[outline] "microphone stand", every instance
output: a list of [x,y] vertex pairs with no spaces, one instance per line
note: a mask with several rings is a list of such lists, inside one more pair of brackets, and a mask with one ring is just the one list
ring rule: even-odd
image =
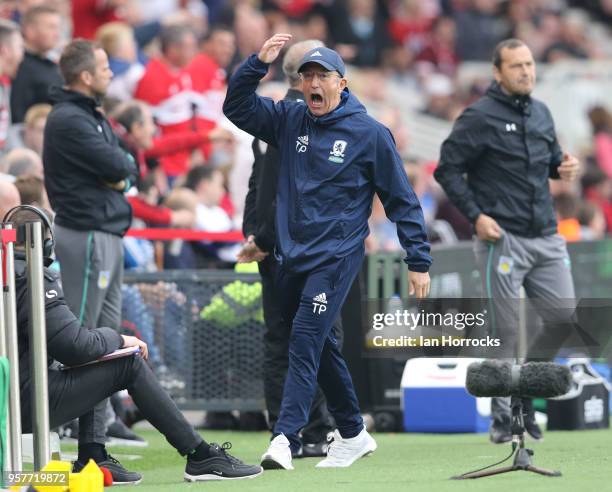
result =
[[523,406],[521,397],[511,396],[512,420],[512,432],[513,436],[512,445],[512,453],[506,460],[514,455],[514,461],[512,466],[503,467],[492,469],[487,468],[479,470],[452,477],[452,479],[473,479],[496,475],[520,470],[527,471],[550,477],[556,477],[561,476],[561,472],[546,469],[533,466],[531,458],[534,454],[533,450],[525,448]]

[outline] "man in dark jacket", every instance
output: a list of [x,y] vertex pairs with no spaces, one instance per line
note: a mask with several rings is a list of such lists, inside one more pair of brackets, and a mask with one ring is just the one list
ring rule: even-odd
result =
[[[78,458],[74,465],[75,472],[81,470],[90,459],[110,471],[116,484],[138,483],[142,478],[140,474],[127,471],[120,463],[107,453],[104,444],[91,441],[95,423],[93,407],[116,392],[127,389],[142,413],[166,438],[179,453],[188,457],[184,476],[187,481],[251,478],[261,473],[261,467],[246,465],[227,453],[228,446],[221,447],[205,442],[185,419],[172,400],[162,388],[145,361],[148,353],[147,344],[135,337],[123,335],[108,327],[84,328],[66,304],[56,273],[44,267],[44,275],[46,335],[49,366],[48,376],[49,409],[50,427],[56,427],[80,416]],[[15,271],[22,424],[24,432],[32,432],[31,411],[31,393],[29,323],[27,267],[23,244],[16,244]],[[50,229],[40,210],[19,207],[11,212],[10,220],[19,229],[29,222],[42,222],[44,237],[53,240]],[[138,346],[141,354],[85,365],[118,349]],[[53,259],[44,258],[45,265],[49,266]],[[68,366],[85,366],[67,369],[58,363]]]
[[11,93],[11,113],[13,123],[23,123],[27,110],[34,104],[50,102],[49,90],[53,86],[59,86],[63,84],[63,80],[56,62],[48,57],[49,52],[57,47],[60,39],[61,18],[58,12],[50,6],[40,5],[26,10],[21,23],[25,46],[24,58],[13,81]]
[[[243,223],[243,234],[247,240],[238,256],[239,262],[259,261],[258,266],[262,281],[262,297],[266,332],[264,336],[264,390],[269,428],[273,430],[280,412],[283,388],[288,366],[288,347],[292,324],[283,318],[281,307],[278,302],[279,294],[276,289],[275,280],[278,263],[273,253],[275,242],[275,201],[277,186],[279,162],[278,149],[268,145],[264,152],[261,148],[266,144],[255,138],[252,145],[255,157],[245,205]],[[293,457],[308,457],[325,456],[327,449],[327,435],[333,431],[333,421],[321,390],[318,386],[311,408],[308,424],[301,430],[302,450]],[[303,101],[303,95],[301,91],[302,80],[297,70],[304,54],[312,48],[324,46],[319,40],[310,40],[294,44],[288,50],[283,59],[282,69],[289,83],[290,87],[284,99],[288,101]],[[334,326],[334,332],[340,347],[343,333],[341,320],[339,316]]]
[[[552,118],[546,105],[530,96],[535,82],[535,64],[529,48],[520,40],[510,39],[500,43],[495,49],[493,70],[495,79],[485,96],[464,111],[455,124],[451,134],[442,145],[440,161],[434,175],[452,202],[475,225],[475,251],[486,296],[495,302],[489,330],[501,339],[505,357],[514,357],[517,343],[518,309],[511,300],[519,299],[522,285],[530,298],[547,301],[540,313],[548,327],[548,339],[531,340],[534,349],[540,349],[542,340],[549,345],[553,338],[560,338],[561,329],[572,321],[564,318],[570,307],[563,304],[575,297],[568,255],[564,239],[559,235],[548,182],[549,178],[571,180],[577,176],[579,164],[576,158],[563,153],[557,141]],[[490,438],[497,443],[512,440],[509,399],[494,398],[492,408],[493,421]],[[525,422],[526,430],[535,438],[541,438],[541,432],[534,419],[530,400],[525,400],[528,412]]]
[[[60,59],[60,67],[67,86],[51,90],[54,106],[46,122],[43,152],[45,183],[51,205],[56,214],[56,254],[60,263],[67,304],[83,325],[92,328],[103,326],[119,329],[121,310],[121,288],[123,269],[123,254],[122,237],[131,223],[131,208],[123,193],[138,172],[133,158],[120,147],[109,123],[98,107],[98,99],[104,95],[112,76],[105,52],[90,41],[75,40],[66,47]],[[103,407],[96,414],[96,440],[104,440],[110,411]]]
[[427,295],[429,288],[428,270],[431,263],[421,207],[409,183],[389,130],[369,116],[359,101],[348,91],[344,63],[336,52],[327,48],[316,48],[305,55],[298,69],[302,77],[305,103],[282,101],[277,104],[256,94],[257,86],[291,35],[277,34],[265,42],[259,53],[248,58],[231,77],[223,111],[235,125],[279,149],[280,163],[276,204],[276,254],[280,264],[277,279],[277,286],[285,318],[293,321],[289,348],[289,364],[279,418],[274,429],[274,438],[262,459],[263,467],[292,469],[291,453],[300,449],[299,432],[307,422],[310,408],[318,382],[322,388],[337,426],[327,457],[317,467],[345,467],[376,449],[376,443],[365,429],[350,375],[331,329],[364,258],[364,241],[368,234],[367,224],[375,191],[380,196],[389,217],[396,223],[400,240],[406,250],[411,290],[421,297]]

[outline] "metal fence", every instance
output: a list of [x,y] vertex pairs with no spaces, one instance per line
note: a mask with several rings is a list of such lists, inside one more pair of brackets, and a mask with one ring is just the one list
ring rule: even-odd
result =
[[[123,329],[140,337],[149,344],[151,362],[162,383],[181,408],[215,410],[256,410],[264,408],[262,367],[264,326],[261,302],[261,286],[258,274],[238,274],[231,271],[214,270],[178,271],[156,273],[126,274],[123,289]],[[471,243],[459,243],[455,245],[435,247],[433,251],[432,286],[431,297],[481,297],[480,277],[475,264]],[[574,243],[568,246],[578,298],[612,298],[612,239],[603,241]],[[394,295],[408,296],[407,269],[400,254],[376,254],[368,257],[364,265],[366,292],[361,295],[368,299],[388,299]],[[358,327],[351,326],[353,335],[363,333]]]
[[178,270],[158,273],[126,274],[123,289],[123,329],[138,336],[148,343],[151,362],[162,384],[183,409],[229,410],[251,410],[263,408],[263,382],[262,378],[264,325],[261,303],[261,285],[258,274],[238,274],[231,271],[213,270],[185,271]]

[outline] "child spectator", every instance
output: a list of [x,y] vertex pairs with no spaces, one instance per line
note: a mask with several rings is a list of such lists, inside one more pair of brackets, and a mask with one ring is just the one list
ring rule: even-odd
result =
[[24,123],[12,125],[9,131],[9,136],[7,144],[7,151],[17,148],[25,147],[32,150],[42,157],[42,150],[44,142],[44,130],[48,116],[52,108],[51,104],[35,104],[28,109],[25,115]]
[[[209,232],[228,232],[234,229],[233,221],[227,213],[220,205],[222,200],[226,193],[223,174],[220,170],[202,166],[198,166],[190,170],[186,178],[185,186],[194,191],[198,199],[195,224],[196,229]],[[237,253],[241,246],[236,243],[227,244],[217,243],[202,243],[208,253],[224,261],[235,262]]]
[[113,78],[107,92],[108,95],[123,101],[133,98],[136,87],[145,72],[145,68],[138,55],[138,50],[133,30],[130,25],[120,22],[111,22],[100,27],[96,33],[96,39],[109,56],[109,65],[113,73]]

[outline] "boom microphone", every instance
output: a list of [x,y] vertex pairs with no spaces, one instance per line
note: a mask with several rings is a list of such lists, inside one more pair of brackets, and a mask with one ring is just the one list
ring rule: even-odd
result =
[[472,395],[478,397],[501,397],[516,396],[532,398],[549,398],[562,395],[570,391],[572,380],[571,372],[568,367],[550,362],[532,362],[521,365],[514,365],[508,362],[497,360],[488,360],[470,364],[467,371],[466,384],[467,391]]

